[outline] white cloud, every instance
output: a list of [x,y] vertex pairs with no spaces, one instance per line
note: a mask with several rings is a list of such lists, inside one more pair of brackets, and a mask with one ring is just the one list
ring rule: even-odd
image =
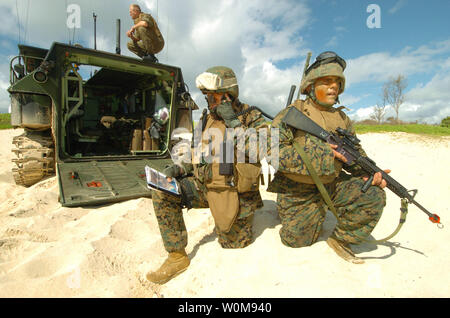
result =
[[[267,107],[277,106],[280,110],[291,85],[299,81],[301,66],[296,64],[289,69],[280,70],[274,64],[285,59],[296,58],[305,53],[303,40],[297,34],[309,22],[310,9],[302,1],[290,0],[271,2],[261,0],[251,1],[228,0],[219,2],[203,0],[189,1],[175,1],[137,0],[143,10],[150,13],[159,20],[158,24],[166,40],[166,47],[157,55],[161,63],[180,66],[182,69],[184,78],[200,106],[205,106],[204,100],[195,87],[195,77],[207,68],[216,65],[225,65],[234,69],[237,74],[241,90],[241,101]],[[115,43],[115,20],[120,17],[122,25],[121,44],[122,54],[133,56],[126,48],[127,38],[124,34],[133,23],[128,13],[129,0],[111,1],[107,11],[98,1],[85,1],[80,0],[68,2],[79,4],[82,16],[81,28],[75,30],[75,42],[82,42],[89,47],[93,47],[93,12],[97,13],[97,48],[114,53]],[[19,1],[23,8],[19,8],[22,32],[28,24],[27,43],[35,46],[48,47],[54,41],[68,42],[73,37],[66,26],[66,1],[41,1],[39,5],[31,0],[29,18],[26,24],[23,1]],[[7,28],[2,28],[1,35],[17,36],[17,24],[15,2],[0,0],[0,5],[3,9],[0,18],[8,20]],[[3,68],[2,72],[9,72]]]
[[[440,42],[421,46],[414,50],[410,47],[405,48],[397,54],[392,54],[388,52],[378,52],[347,60],[346,79],[346,85],[349,86],[355,83],[370,81],[373,82],[384,82],[393,76],[400,74],[406,76],[423,73],[428,73],[439,70],[440,65],[444,65],[449,62],[447,57],[450,52],[450,40]],[[439,55],[446,55],[447,61]]]
[[4,74],[0,74],[0,113],[7,113],[10,105],[10,101],[9,94],[6,90],[9,86],[9,79],[5,79],[3,75]]
[[[286,103],[290,87],[300,81],[299,72],[301,65],[287,70],[280,70],[271,63],[267,61],[261,65],[256,66],[248,70],[240,80],[242,93],[243,97],[243,101],[260,107],[269,113],[274,115],[282,108],[286,105]],[[297,97],[297,92],[293,95]]]
[[338,42],[338,37],[339,36],[335,35],[334,36],[330,38],[328,42],[327,42],[325,46],[329,47],[333,47],[337,46]]
[[339,97],[339,99],[342,105],[350,106],[351,105],[356,103],[361,100],[364,96],[353,96],[344,92]]
[[358,121],[370,118],[370,116],[373,112],[373,107],[375,106],[369,106],[371,107],[360,108],[353,113],[354,114],[349,114],[349,117],[353,120]]
[[407,1],[405,0],[398,0],[393,7],[388,10],[389,13],[392,14],[396,13],[399,10],[406,5]]
[[347,28],[348,27],[340,26],[336,26],[335,29],[335,31],[339,33],[346,32],[348,31]]
[[450,57],[446,59],[441,65],[442,68],[445,69],[450,69]]
[[405,106],[405,118],[420,118],[424,121],[430,123],[439,123],[444,118],[450,115],[450,76],[447,71],[443,70],[443,71],[435,75],[428,83],[423,86],[419,86],[407,92],[406,96],[406,101],[410,104],[409,108]]
[[[448,56],[450,52],[450,40],[440,42],[419,46],[418,48],[406,47],[396,54],[385,52],[378,52],[362,56],[347,61],[346,80],[346,86],[349,87],[353,84],[366,82],[379,83],[381,92],[381,84],[385,82],[390,78],[401,74],[406,77],[424,74],[434,74],[429,82],[407,90],[405,97],[405,104],[400,107],[399,118],[405,121],[418,121],[429,123],[439,123],[445,117],[450,115],[450,76],[448,72],[450,65],[450,60]],[[363,107],[350,115],[352,119],[359,120],[368,119],[372,111],[372,107]],[[394,110],[388,108],[385,117],[395,116]]]
[[[165,28],[164,21],[171,20],[169,39],[169,53],[160,54],[160,62],[178,65],[182,67],[184,77],[192,92],[198,91],[194,85],[196,76],[201,72],[214,65],[223,65],[231,67],[236,72],[240,87],[240,99],[244,102],[268,109],[274,107],[270,112],[274,114],[283,107],[291,85],[299,82],[301,66],[297,64],[281,71],[275,64],[286,59],[297,58],[306,53],[303,40],[297,35],[308,22],[310,11],[301,1],[280,1],[276,2],[261,1],[230,1],[222,1],[217,8],[217,2],[201,1],[177,3],[177,11],[169,3],[165,4],[164,12],[186,12],[189,18],[177,19],[160,14],[160,19],[163,31]],[[204,99],[200,94],[197,100],[199,106],[206,106]]]
[[[136,0],[143,10],[152,14],[157,20],[167,44],[162,52],[157,55],[161,63],[179,66],[194,98],[201,108],[207,104],[195,85],[195,77],[209,67],[216,65],[227,65],[235,70],[240,86],[240,97],[243,102],[259,106],[271,114],[276,114],[285,104],[290,87],[299,84],[304,61],[298,60],[306,55],[306,44],[301,35],[311,21],[311,11],[306,1],[285,0],[276,2],[263,0],[245,1],[232,0],[220,1],[195,0],[177,1]],[[450,86],[447,75],[450,64],[450,40],[418,47],[407,47],[397,53],[387,52],[377,52],[348,60],[346,74],[346,89],[357,83],[365,82],[382,83],[391,76],[402,74],[406,76],[423,73],[440,74],[428,83],[410,90],[407,95],[410,105],[421,105],[414,111],[405,108],[404,118],[418,114],[427,118],[448,114],[448,102],[437,92],[445,90],[442,85]],[[93,12],[97,13],[97,48],[111,52],[115,52],[115,20],[120,17],[122,23],[121,44],[122,54],[132,56],[126,47],[127,38],[124,33],[133,25],[128,13],[129,0],[110,0],[107,7],[99,1],[78,0],[58,1],[42,0],[38,2],[30,0],[30,11],[26,22],[26,8],[29,0],[18,0],[22,38],[27,25],[27,44],[48,48],[53,41],[68,42],[72,37],[66,26],[66,4],[75,3],[80,5],[82,15],[81,28],[76,30],[75,40],[93,48]],[[14,40],[18,39],[17,19],[15,1],[0,0],[0,18],[3,24],[0,32],[2,47],[6,47]],[[343,104],[356,106],[365,96],[347,95],[347,91],[340,97]],[[4,86],[9,81],[9,64],[0,64],[0,84]],[[0,94],[0,112],[9,105],[8,95],[3,88]],[[292,59],[297,62],[287,68],[277,66],[286,59]],[[362,108],[357,116],[366,116],[369,108]],[[335,27],[339,31],[347,31],[342,27]],[[336,16],[335,22],[343,21]]]
[[[410,122],[417,121],[430,124],[439,124],[443,118],[450,116],[450,89],[450,75],[443,72],[434,76],[427,84],[418,86],[412,89],[405,94],[405,103],[399,107],[399,119],[403,121]],[[373,112],[373,106],[360,108],[358,110],[349,114],[350,118],[357,121],[368,119]],[[389,104],[386,108],[386,114],[383,118],[395,117],[395,112]]]
[[381,53],[375,53],[348,60],[346,72],[346,85],[350,86],[355,83],[371,81],[372,82],[384,82],[393,76],[400,74],[407,76],[419,72],[425,72],[432,66],[432,62],[422,57],[408,56],[393,56],[389,53],[383,52]]

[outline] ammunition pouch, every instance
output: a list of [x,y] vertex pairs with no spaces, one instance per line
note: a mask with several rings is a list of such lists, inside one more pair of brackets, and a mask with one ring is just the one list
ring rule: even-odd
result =
[[259,191],[259,184],[261,177],[261,168],[260,164],[244,163],[236,163],[235,168],[236,168],[236,172],[235,176],[237,177],[237,182],[236,186],[238,193],[243,193],[253,191]]

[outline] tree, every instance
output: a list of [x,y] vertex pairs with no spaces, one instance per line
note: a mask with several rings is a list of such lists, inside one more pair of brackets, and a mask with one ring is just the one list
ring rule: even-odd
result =
[[402,75],[398,75],[397,77],[390,78],[383,86],[383,95],[387,104],[389,104],[393,107],[396,114],[395,121],[398,122],[399,118],[399,110],[404,101],[404,91],[407,86],[407,82],[406,78]]
[[373,112],[370,117],[371,119],[375,120],[379,125],[382,122],[386,112],[385,108],[386,108],[387,97],[386,94],[387,90],[383,90],[382,98],[382,102],[380,103],[377,102],[377,105],[373,107]]
[[450,128],[450,116],[447,116],[447,117],[443,119],[441,123],[441,127],[446,127]]
[[370,117],[370,119],[375,120],[378,124],[382,124],[381,123],[385,114],[385,105],[381,105],[377,103],[377,105],[373,107],[373,112]]

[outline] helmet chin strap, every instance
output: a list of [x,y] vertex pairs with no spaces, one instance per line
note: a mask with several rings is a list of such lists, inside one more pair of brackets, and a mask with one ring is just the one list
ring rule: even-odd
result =
[[205,95],[205,98],[207,102],[207,108],[210,113],[213,114],[215,113],[215,108],[217,107],[211,107],[211,104],[208,98]]
[[340,103],[339,101],[339,97],[336,98],[335,102],[331,104],[320,102],[317,98],[316,94],[315,93],[315,88],[313,83],[311,86],[311,89],[308,95],[315,103],[323,107],[329,108],[336,104],[336,103]]

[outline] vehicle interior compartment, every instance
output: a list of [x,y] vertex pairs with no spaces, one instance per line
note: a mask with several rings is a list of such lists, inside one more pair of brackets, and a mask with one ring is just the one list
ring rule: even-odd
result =
[[171,109],[173,89],[173,81],[156,75],[128,72],[105,68],[97,68],[86,65],[78,66],[74,62],[64,76],[63,93],[65,97],[63,108],[62,121],[65,132],[64,145],[63,149],[68,156],[73,157],[136,155],[163,151],[167,144],[167,137],[168,129],[167,121]]

